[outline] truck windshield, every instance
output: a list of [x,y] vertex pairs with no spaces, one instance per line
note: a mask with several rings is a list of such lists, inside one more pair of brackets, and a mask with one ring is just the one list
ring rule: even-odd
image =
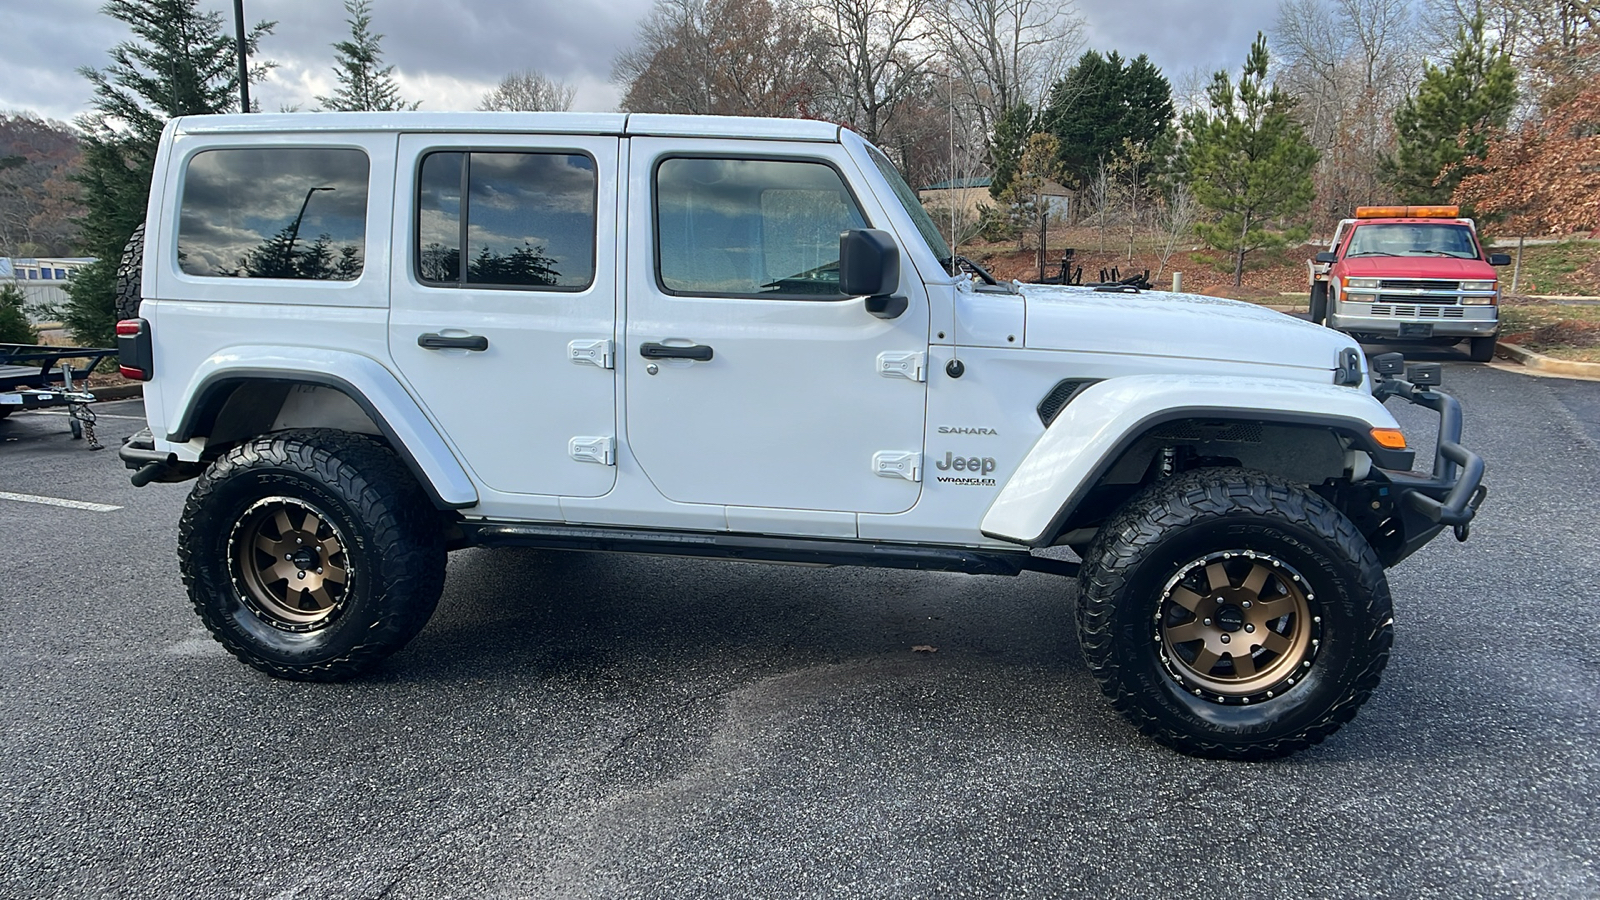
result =
[[874,146],[868,144],[867,148],[870,157],[888,183],[920,234],[941,264],[951,256],[951,251],[932,219],[921,204],[916,195],[903,179],[888,158]]
[[1383,223],[1357,226],[1351,238],[1345,257],[1374,256],[1443,256],[1466,259],[1478,258],[1478,249],[1469,228],[1463,225],[1439,223]]

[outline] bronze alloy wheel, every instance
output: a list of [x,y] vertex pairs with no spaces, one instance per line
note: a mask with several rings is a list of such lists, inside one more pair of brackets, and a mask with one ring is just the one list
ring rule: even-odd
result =
[[337,617],[348,593],[350,577],[345,538],[324,514],[303,501],[287,497],[267,497],[253,504],[239,517],[229,538],[228,554],[241,598],[266,622],[280,629],[297,632],[314,631],[327,625]]
[[1288,564],[1267,554],[1246,550],[1213,553],[1184,565],[1166,586],[1157,615],[1155,640],[1161,647],[1162,662],[1168,673],[1194,695],[1219,703],[1248,703],[1268,700],[1291,689],[1309,668],[1320,644],[1321,617],[1315,613],[1315,596],[1306,580]]

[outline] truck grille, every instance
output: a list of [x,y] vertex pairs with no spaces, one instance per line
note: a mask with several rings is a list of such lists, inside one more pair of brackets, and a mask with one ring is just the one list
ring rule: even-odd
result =
[[1411,317],[1416,318],[1450,318],[1459,319],[1464,317],[1464,310],[1458,306],[1447,307],[1406,305],[1382,305],[1376,304],[1371,307],[1371,316]]
[[1460,288],[1460,281],[1388,279],[1382,279],[1379,283],[1380,289],[1410,290],[1421,290],[1447,292],[1457,292]]
[[1451,294],[1447,295],[1385,294],[1379,294],[1376,302],[1389,303],[1418,304],[1458,304],[1458,296]]

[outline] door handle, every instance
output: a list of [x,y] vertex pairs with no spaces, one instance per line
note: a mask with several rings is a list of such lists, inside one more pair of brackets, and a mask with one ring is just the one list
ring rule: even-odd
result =
[[653,342],[647,342],[640,345],[640,355],[647,359],[686,359],[700,361],[710,361],[713,357],[713,348],[705,345],[696,345],[685,347],[671,346]]
[[489,343],[487,337],[474,335],[457,337],[449,337],[434,333],[424,333],[417,338],[417,343],[419,347],[436,350],[447,349],[463,349],[471,351],[484,351],[488,349]]

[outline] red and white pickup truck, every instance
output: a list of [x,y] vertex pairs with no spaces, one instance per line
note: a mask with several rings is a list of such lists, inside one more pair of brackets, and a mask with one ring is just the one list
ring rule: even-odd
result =
[[1470,218],[1461,218],[1456,206],[1401,206],[1393,207],[1358,207],[1354,218],[1341,221],[1329,248],[1309,260],[1311,320],[1367,341],[1470,342],[1472,360],[1491,361],[1499,330],[1498,311],[1499,292],[1495,267],[1511,264],[1507,253],[1487,253]]

